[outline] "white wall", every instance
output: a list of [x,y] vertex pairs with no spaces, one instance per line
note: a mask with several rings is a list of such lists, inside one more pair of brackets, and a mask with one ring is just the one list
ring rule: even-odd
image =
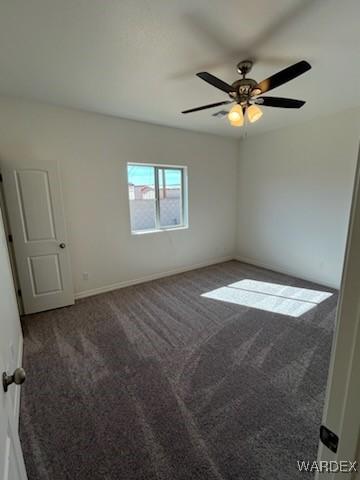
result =
[[[212,262],[235,254],[236,178],[237,145],[236,140],[115,118],[42,104],[4,98],[0,98],[0,160],[9,162],[13,159],[22,159],[25,165],[35,158],[59,162],[60,166],[75,289],[78,293],[177,269]],[[184,165],[188,165],[189,215],[189,229],[178,231],[131,236],[130,230],[126,167],[127,162],[147,162]],[[90,275],[87,281],[82,278],[83,271]]]
[[[0,97],[0,162],[18,159],[30,164],[32,157],[60,163],[75,290],[77,294],[180,269],[208,263],[236,255],[243,260],[338,288],[340,281],[360,129],[360,109],[316,119],[305,124],[257,135],[238,142],[232,139],[169,128],[37,103]],[[189,212],[190,228],[186,230],[132,236],[130,232],[126,169],[126,161],[188,165],[189,178]],[[82,272],[89,272],[88,280],[83,279]],[[236,222],[238,226],[236,247]]]
[[330,286],[339,287],[341,276],[360,132],[360,108],[316,119],[305,124],[273,131],[247,138],[240,143],[240,157],[238,167],[238,233],[237,242],[238,258]]

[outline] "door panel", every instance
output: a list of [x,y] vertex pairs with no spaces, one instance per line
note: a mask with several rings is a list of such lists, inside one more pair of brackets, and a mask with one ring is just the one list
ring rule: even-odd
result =
[[39,170],[21,170],[15,172],[15,179],[17,199],[19,206],[23,228],[24,240],[26,242],[45,240],[56,240],[54,220],[52,210],[48,172]]
[[21,452],[21,448],[20,443],[17,432],[14,429],[12,422],[8,418],[7,427],[5,444],[4,457],[3,475],[0,480],[26,480],[27,478],[25,467]]
[[15,162],[8,163],[4,160],[3,173],[4,190],[11,231],[13,236],[15,254],[25,313],[32,313],[73,304],[74,298],[70,265],[69,251],[67,245],[63,205],[57,164],[53,162],[32,161],[30,165],[25,168]]
[[62,291],[62,284],[59,261],[59,257],[56,253],[51,255],[44,255],[29,258],[30,265],[29,266],[34,296],[50,294]]
[[[12,274],[7,248],[7,244],[0,211],[0,322],[0,375],[4,372],[11,373],[20,365],[22,357],[22,336],[15,292],[13,283]],[[18,423],[20,386],[10,385],[6,394],[0,382],[0,480],[26,480],[27,478],[17,429]]]

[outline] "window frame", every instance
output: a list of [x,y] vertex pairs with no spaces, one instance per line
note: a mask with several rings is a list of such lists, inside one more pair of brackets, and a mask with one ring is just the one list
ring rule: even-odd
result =
[[[181,230],[189,228],[188,215],[188,167],[184,165],[177,165],[159,164],[140,162],[126,162],[127,180],[127,191],[129,210],[129,216],[130,230],[132,235],[139,235],[151,233],[157,233],[166,231]],[[154,170],[154,182],[155,204],[155,229],[135,230],[132,229],[130,204],[129,189],[129,180],[128,167],[130,166],[139,166],[152,167]],[[160,200],[159,173],[160,169],[167,170],[177,170],[181,172],[181,198],[180,207],[181,211],[180,214],[181,224],[173,226],[171,225],[161,227],[160,222]]]

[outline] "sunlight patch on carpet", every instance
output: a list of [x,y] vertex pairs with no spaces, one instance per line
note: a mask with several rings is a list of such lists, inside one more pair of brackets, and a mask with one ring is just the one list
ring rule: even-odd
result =
[[312,309],[325,300],[332,296],[332,293],[328,292],[290,286],[247,279],[245,279],[205,293],[200,296],[215,300],[232,303],[248,307],[285,315],[294,317],[298,317]]

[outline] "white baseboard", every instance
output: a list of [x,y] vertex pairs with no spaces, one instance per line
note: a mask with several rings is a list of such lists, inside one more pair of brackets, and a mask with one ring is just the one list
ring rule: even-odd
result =
[[292,275],[288,271],[282,270],[275,266],[262,261],[260,261],[252,258],[236,255],[235,259],[240,262],[252,265],[269,270],[288,275]]
[[300,276],[294,272],[275,265],[269,264],[259,260],[247,257],[241,256],[235,256],[235,260],[262,268],[269,270],[286,275],[294,277],[310,282],[334,289],[339,289],[339,285],[334,285],[328,282],[325,282],[322,280],[317,279],[308,277]]
[[149,275],[135,279],[121,282],[75,293],[75,299],[79,299],[100,294],[134,285],[143,283],[162,278],[209,266],[228,261],[235,259],[233,256],[226,256],[194,264],[189,266],[181,267],[163,272]]

